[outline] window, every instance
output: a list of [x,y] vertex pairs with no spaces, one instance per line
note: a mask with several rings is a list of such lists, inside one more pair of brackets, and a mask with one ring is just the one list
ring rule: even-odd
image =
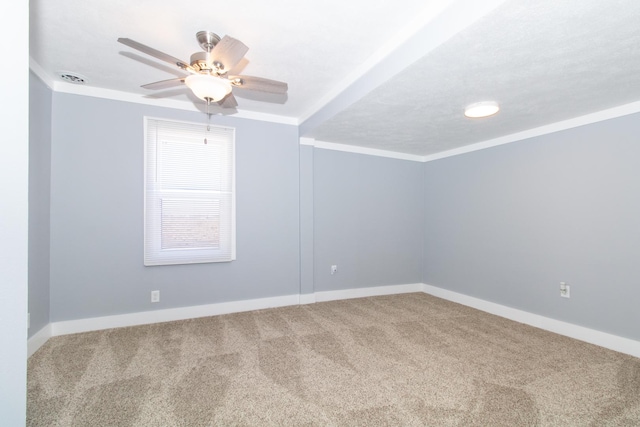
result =
[[235,260],[235,175],[234,160],[235,134],[234,129],[229,128],[145,118],[145,191],[144,264],[148,266],[157,265],[223,262]]

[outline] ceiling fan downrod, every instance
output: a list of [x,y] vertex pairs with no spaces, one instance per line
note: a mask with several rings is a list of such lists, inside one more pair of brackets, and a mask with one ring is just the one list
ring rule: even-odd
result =
[[196,36],[198,42],[201,47],[205,52],[210,53],[216,45],[220,42],[221,38],[216,34],[212,32],[208,31],[199,31]]

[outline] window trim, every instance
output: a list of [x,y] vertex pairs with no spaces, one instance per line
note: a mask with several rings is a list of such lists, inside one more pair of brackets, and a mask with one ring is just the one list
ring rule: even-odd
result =
[[[144,154],[143,181],[143,192],[144,206],[143,210],[144,254],[144,266],[173,265],[230,262],[236,259],[236,201],[235,174],[236,170],[235,159],[235,128],[227,126],[212,125],[157,117],[143,116],[143,150]],[[148,181],[152,173],[155,177],[155,184],[158,180],[158,137],[152,144],[149,137],[153,131],[149,127],[163,122],[177,125],[194,126],[194,132],[199,132],[195,128],[201,128],[203,137],[208,125],[213,131],[217,130],[222,133],[230,133],[226,149],[230,150],[229,157],[229,167],[230,190],[210,193],[208,194],[230,194],[230,199],[221,202],[231,204],[225,208],[230,210],[230,215],[225,220],[230,228],[229,233],[230,237],[223,242],[224,252],[231,254],[219,260],[222,249],[183,248],[161,249],[161,224],[157,223],[162,219],[157,205],[151,208],[150,204],[161,204],[163,191],[158,189],[154,184]],[[165,190],[165,199],[190,195],[189,199],[194,200],[200,198],[206,199],[206,191],[190,190]],[[189,257],[183,256],[187,252],[191,253]],[[155,157],[155,161],[149,157]]]

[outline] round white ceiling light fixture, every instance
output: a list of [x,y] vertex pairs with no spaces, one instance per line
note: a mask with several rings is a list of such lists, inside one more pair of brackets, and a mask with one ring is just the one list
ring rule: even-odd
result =
[[466,117],[473,118],[481,118],[490,116],[496,114],[500,108],[497,102],[493,101],[485,101],[481,102],[474,103],[466,107],[464,114]]

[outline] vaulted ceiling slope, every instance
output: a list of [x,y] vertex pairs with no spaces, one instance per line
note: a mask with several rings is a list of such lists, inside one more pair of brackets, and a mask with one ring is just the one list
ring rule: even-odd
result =
[[[235,72],[288,82],[287,97],[237,91],[239,107],[231,113],[244,117],[299,124],[302,136],[325,142],[426,156],[458,149],[605,110],[626,114],[640,110],[640,3],[636,0],[539,0],[533,3],[520,0],[391,0],[255,1],[231,2],[187,1],[69,0],[62,2],[31,0],[30,47],[33,68],[54,90],[190,109],[202,108],[202,103],[184,88],[150,92],[140,85],[181,76],[180,70],[117,43],[119,37],[129,38],[185,60],[200,49],[194,35],[203,29],[243,41],[250,49]],[[465,105],[484,100],[498,101],[501,112],[486,119],[470,119],[462,116]],[[65,71],[86,77],[85,85],[79,86],[60,80],[59,75]]]

